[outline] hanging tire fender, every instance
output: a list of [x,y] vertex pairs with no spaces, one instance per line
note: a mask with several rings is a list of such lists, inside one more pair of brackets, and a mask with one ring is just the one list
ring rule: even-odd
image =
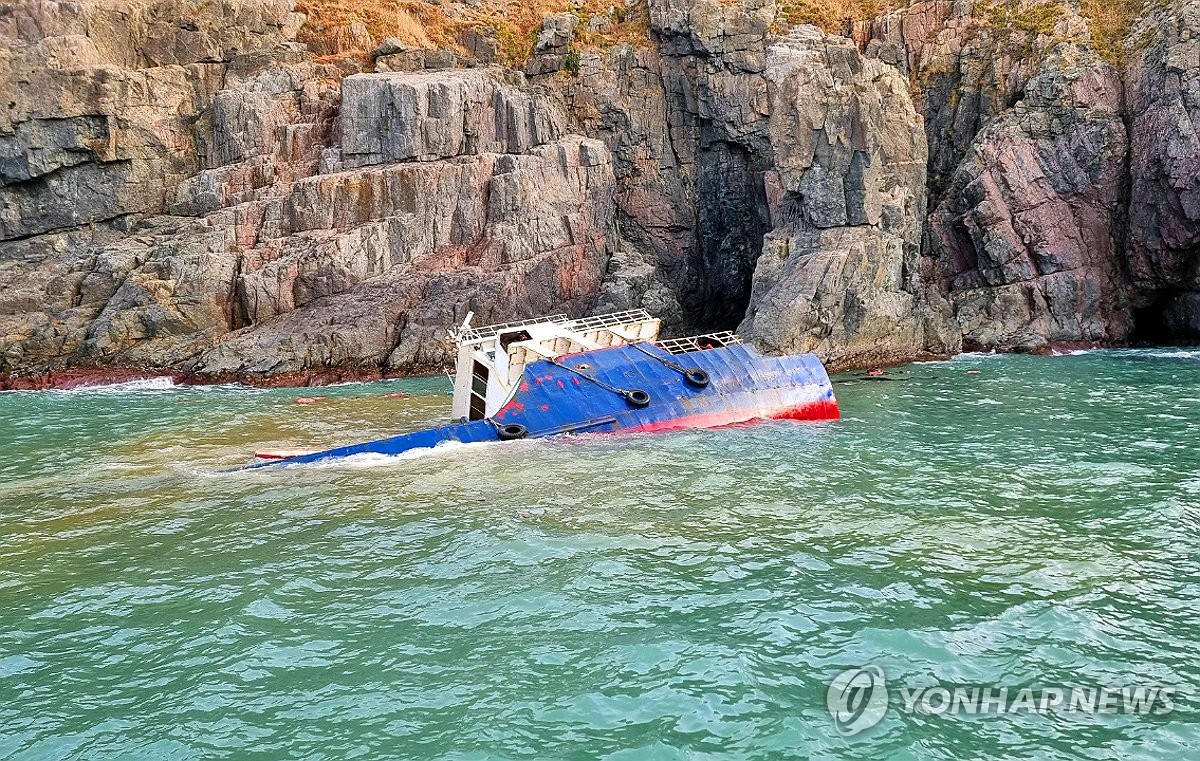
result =
[[705,388],[710,384],[711,380],[709,375],[705,370],[698,368],[690,368],[685,371],[684,376],[686,382],[690,385],[697,388]]
[[651,402],[651,397],[649,393],[640,389],[634,389],[623,392],[623,396],[630,405],[636,408],[644,408],[649,406]]
[[514,423],[497,427],[497,435],[500,441],[509,441],[523,439],[528,436],[528,429],[523,425]]

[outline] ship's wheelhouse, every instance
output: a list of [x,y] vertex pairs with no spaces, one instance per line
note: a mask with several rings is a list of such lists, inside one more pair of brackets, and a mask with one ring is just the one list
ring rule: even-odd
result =
[[477,420],[492,416],[512,397],[527,365],[540,360],[630,343],[657,341],[662,323],[643,310],[630,310],[624,312],[574,319],[561,315],[522,322],[504,323],[477,328],[469,326],[473,315],[469,315],[453,336],[457,345],[457,356],[452,414],[455,419]]

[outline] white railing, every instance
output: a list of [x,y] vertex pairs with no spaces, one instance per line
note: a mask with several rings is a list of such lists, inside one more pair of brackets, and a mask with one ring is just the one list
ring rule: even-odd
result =
[[568,324],[573,322],[565,313],[541,318],[493,324],[488,326],[474,327],[459,330],[453,334],[459,343],[494,337],[508,330],[520,328],[527,325],[543,323]]
[[639,309],[573,319],[563,314],[559,314],[546,317],[502,323],[485,326],[461,329],[452,334],[459,343],[494,337],[504,332],[535,324],[551,323],[561,325],[572,331],[580,332],[640,323],[654,319],[644,310]]
[[682,338],[664,339],[656,341],[656,345],[672,354],[678,354],[726,345],[743,344],[742,338],[731,331],[723,331]]
[[580,318],[570,321],[571,329],[578,331],[583,331],[608,328],[651,321],[653,317],[643,309],[636,309],[613,313]]

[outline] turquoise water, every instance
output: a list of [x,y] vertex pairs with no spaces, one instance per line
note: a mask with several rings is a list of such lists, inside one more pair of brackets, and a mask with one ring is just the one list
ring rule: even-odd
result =
[[[175,387],[151,383],[82,392],[0,394],[0,758],[743,758],[1200,757],[1196,693],[1200,644],[1200,352],[1169,349],[1088,353],[1056,357],[976,356],[900,369],[892,381],[840,383],[843,422],[822,425],[777,423],[712,431],[464,446],[408,459],[377,459],[273,472],[223,473],[261,445],[324,445],[352,442],[438,419],[448,404],[444,377],[303,391]],[[1178,685],[1177,710],[1165,716],[932,716],[890,711],[880,725],[852,738],[839,737],[825,707],[827,683],[844,668],[878,664],[892,683]],[[305,407],[293,400],[316,393],[330,397]]]

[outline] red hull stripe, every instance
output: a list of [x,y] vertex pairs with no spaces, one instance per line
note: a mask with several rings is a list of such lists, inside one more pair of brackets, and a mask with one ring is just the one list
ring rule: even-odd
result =
[[686,428],[712,428],[760,419],[783,419],[799,421],[823,421],[840,419],[840,411],[836,402],[832,400],[820,400],[794,406],[765,410],[758,408],[749,408],[700,414],[649,423],[626,429],[635,432],[653,432]]

